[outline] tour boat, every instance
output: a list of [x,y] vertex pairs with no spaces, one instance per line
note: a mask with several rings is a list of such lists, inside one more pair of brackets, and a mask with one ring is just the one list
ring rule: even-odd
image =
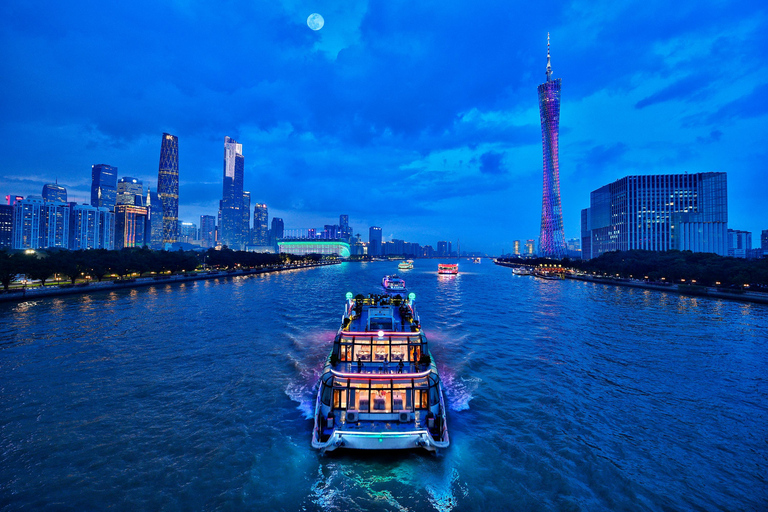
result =
[[403,297],[407,292],[405,281],[401,278],[396,275],[387,275],[382,280],[382,286],[386,293],[393,294],[402,294]]
[[322,372],[315,407],[312,447],[327,452],[340,448],[366,450],[423,449],[434,452],[449,445],[445,403],[439,375],[413,305],[416,295],[412,293],[406,297],[372,294],[367,296],[347,294],[342,323]]
[[440,263],[438,266],[438,274],[450,274],[454,275],[459,273],[459,268],[458,264],[447,264]]
[[518,275],[532,275],[532,271],[529,269],[525,267],[514,267],[512,270],[513,274]]
[[413,264],[413,260],[406,260],[408,261],[403,261],[398,264],[398,269],[401,270],[407,270],[412,269],[414,268]]

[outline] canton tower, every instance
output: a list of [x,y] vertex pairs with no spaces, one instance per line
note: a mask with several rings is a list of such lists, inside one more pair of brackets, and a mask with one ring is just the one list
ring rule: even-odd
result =
[[543,156],[543,190],[541,224],[539,243],[540,257],[562,258],[566,256],[566,249],[563,226],[560,194],[558,152],[559,120],[561,79],[552,79],[548,33],[546,82],[538,86],[538,94],[542,134]]

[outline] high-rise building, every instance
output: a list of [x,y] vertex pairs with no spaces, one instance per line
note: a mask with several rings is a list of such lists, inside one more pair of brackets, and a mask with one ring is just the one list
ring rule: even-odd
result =
[[446,257],[450,256],[450,252],[448,248],[448,242],[446,241],[438,241],[437,244],[437,257]]
[[349,217],[345,214],[341,214],[339,223],[341,239],[347,242],[351,240],[353,232],[352,228],[349,225]]
[[243,204],[244,158],[242,152],[242,144],[227,136],[224,142],[223,189],[221,204],[221,217],[219,226],[221,243],[235,250],[243,249],[244,244],[243,235]]
[[43,186],[42,192],[42,196],[44,200],[48,201],[52,201],[67,202],[67,193],[66,189],[62,186],[56,183],[52,184],[47,184]]
[[211,215],[202,215],[200,218],[200,234],[201,246],[205,248],[216,247],[216,218]]
[[148,231],[147,237],[151,249],[159,249],[163,247],[163,206],[159,196],[156,191],[152,192],[148,186],[146,201],[146,206],[149,212],[149,222],[147,227]]
[[12,236],[13,232],[13,213],[14,207],[11,205],[0,205],[0,248],[11,248],[13,245],[13,240]]
[[606,252],[639,249],[655,251],[686,250],[727,255],[727,175],[721,171],[692,174],[628,176],[593,191],[590,197],[590,207],[582,211],[582,258],[587,259],[594,258]]
[[525,255],[531,257],[535,255],[535,240],[533,239],[529,239],[526,241],[525,248]]
[[121,177],[117,183],[117,187],[116,204],[139,206],[145,206],[145,201],[143,193],[143,185],[142,181],[131,177]]
[[6,201],[7,205],[11,206],[15,206],[15,204],[23,199],[23,196],[6,195]]
[[521,254],[520,251],[521,247],[520,240],[514,240],[513,245],[513,253],[514,255],[518,256]]
[[254,207],[253,220],[253,241],[254,245],[269,245],[269,239],[268,208],[265,203],[256,203]]
[[171,244],[176,242],[178,238],[178,211],[179,189],[178,142],[178,137],[164,132],[162,137],[158,176],[158,194],[163,210],[163,233],[162,237],[163,244]]
[[284,232],[284,226],[283,219],[275,217],[272,219],[270,233],[271,244],[276,244],[279,239],[283,238]]
[[148,209],[145,207],[126,204],[117,204],[115,207],[115,234],[114,245],[115,249],[119,249],[131,247],[141,247],[145,245],[146,224],[148,221]]
[[44,201],[43,214],[44,214],[43,223],[41,227],[41,237],[40,248],[58,248],[69,249],[70,205],[64,202],[58,201]]
[[45,201],[41,196],[30,196],[25,199],[18,201],[14,207],[13,218],[13,240],[12,245],[14,249],[69,248],[69,225],[70,209],[69,204],[58,201]]
[[179,242],[187,243],[192,244],[198,240],[198,231],[197,226],[193,223],[179,221]]
[[768,255],[768,230],[762,230],[761,233],[761,249],[763,250],[764,254]]
[[242,233],[243,249],[247,245],[252,245],[252,235],[250,227],[250,192],[244,190],[243,195],[242,226]]
[[382,228],[377,226],[371,226],[369,229],[369,241],[368,254],[372,256],[378,256],[382,254]]
[[749,252],[752,248],[752,233],[747,231],[729,229],[727,230],[728,244],[728,256],[742,258],[746,258],[749,256]]
[[104,164],[97,164],[92,166],[91,206],[102,207],[106,207],[113,212],[116,201],[117,167]]
[[114,249],[114,228],[115,224],[114,213],[105,207],[97,207],[89,205],[78,205],[70,202],[71,209],[70,218],[70,249],[74,250],[87,249]]
[[538,86],[538,95],[542,135],[543,157],[543,186],[541,227],[539,241],[540,255],[545,257],[560,258],[566,256],[566,247],[564,235],[559,182],[559,125],[561,78],[552,80],[549,37],[548,33],[546,82]]

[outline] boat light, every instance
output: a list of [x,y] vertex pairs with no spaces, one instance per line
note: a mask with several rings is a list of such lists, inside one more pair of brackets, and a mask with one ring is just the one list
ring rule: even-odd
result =
[[411,292],[408,297],[411,302],[413,302],[414,301],[416,297],[415,293]]
[[378,331],[378,336],[379,338],[383,338],[384,336],[384,332],[385,331],[382,330]]
[[353,293],[351,292],[347,292],[346,294],[346,298],[347,300],[351,300],[353,297]]

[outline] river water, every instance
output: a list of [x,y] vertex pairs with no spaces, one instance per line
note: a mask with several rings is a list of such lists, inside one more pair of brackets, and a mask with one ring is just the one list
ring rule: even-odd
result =
[[437,261],[417,260],[413,270],[403,272],[444,381],[452,446],[436,455],[418,452],[320,454],[310,448],[315,383],[341,318],[345,292],[374,293],[383,275],[397,271],[394,262],[350,263],[322,268],[49,299],[0,306],[0,510],[384,510],[388,511],[603,510],[768,510],[768,306],[692,297],[573,281],[545,281],[513,274],[506,268],[462,261],[460,276],[437,276]]

